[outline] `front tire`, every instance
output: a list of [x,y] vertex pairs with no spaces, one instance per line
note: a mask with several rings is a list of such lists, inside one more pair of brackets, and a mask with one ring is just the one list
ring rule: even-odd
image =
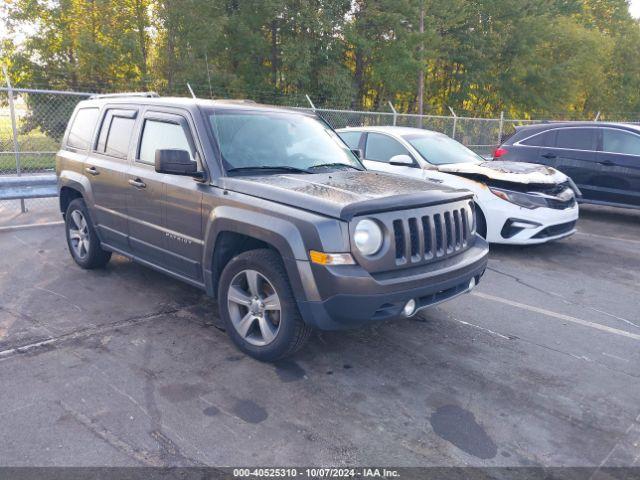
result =
[[78,198],[69,203],[65,216],[65,225],[67,242],[69,250],[75,262],[84,269],[94,269],[104,267],[109,261],[111,257],[111,253],[102,249],[92,221],[90,217],[85,203],[83,199]]
[[309,337],[312,329],[305,324],[301,317],[283,264],[278,254],[268,249],[258,249],[245,252],[232,259],[225,267],[220,278],[218,289],[218,298],[219,310],[229,335],[238,348],[245,353],[261,361],[273,361],[284,358],[293,354],[302,347]]

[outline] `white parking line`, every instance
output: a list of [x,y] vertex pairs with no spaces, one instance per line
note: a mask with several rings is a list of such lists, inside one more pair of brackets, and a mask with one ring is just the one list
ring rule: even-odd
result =
[[8,232],[29,229],[33,229],[41,227],[55,226],[64,225],[64,221],[50,221],[52,222],[47,222],[32,224],[23,225],[7,226],[0,226],[0,232]]
[[577,324],[583,326],[629,338],[636,340],[640,340],[640,335],[585,320],[533,306],[524,304],[499,297],[475,291],[471,294],[477,297],[533,312],[561,320]]
[[623,242],[627,242],[640,245],[640,240],[638,240],[616,237],[608,236],[596,234],[583,232],[581,231],[577,231],[576,234],[600,239],[620,241]]

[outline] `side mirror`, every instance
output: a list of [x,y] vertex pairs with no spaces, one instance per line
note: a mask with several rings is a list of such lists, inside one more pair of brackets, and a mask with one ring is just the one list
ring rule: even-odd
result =
[[363,153],[362,149],[351,149],[351,152],[359,159],[363,159],[364,155],[364,151]]
[[199,176],[197,162],[191,160],[191,157],[188,151],[184,150],[170,149],[158,149],[155,154],[155,172],[175,175],[192,176]]
[[414,162],[412,158],[408,155],[404,154],[399,154],[401,155],[396,155],[390,158],[389,163],[390,165],[401,166],[405,166],[409,167],[414,166]]

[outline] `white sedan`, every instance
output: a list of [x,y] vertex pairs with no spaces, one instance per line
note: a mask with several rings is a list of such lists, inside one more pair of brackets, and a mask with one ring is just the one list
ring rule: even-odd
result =
[[477,210],[477,231],[491,243],[514,244],[538,244],[566,237],[574,233],[579,214],[576,199],[579,190],[568,177],[555,169],[537,164],[499,161],[487,161],[460,143],[441,133],[421,129],[404,127],[359,127],[337,130],[340,136],[351,149],[358,150],[364,164],[368,169],[389,172],[444,184],[456,188],[468,189],[474,193]]

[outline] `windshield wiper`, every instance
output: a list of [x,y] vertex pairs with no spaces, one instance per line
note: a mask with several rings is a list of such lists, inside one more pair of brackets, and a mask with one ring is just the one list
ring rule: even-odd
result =
[[228,168],[226,173],[243,172],[261,171],[286,172],[303,173],[307,174],[312,173],[307,170],[289,166],[273,166],[266,165],[262,166],[254,166],[238,167]]
[[338,162],[333,162],[335,163],[329,163],[313,165],[314,166],[309,167],[309,170],[318,168],[329,167],[346,167],[360,171],[363,169],[356,167],[356,166]]

